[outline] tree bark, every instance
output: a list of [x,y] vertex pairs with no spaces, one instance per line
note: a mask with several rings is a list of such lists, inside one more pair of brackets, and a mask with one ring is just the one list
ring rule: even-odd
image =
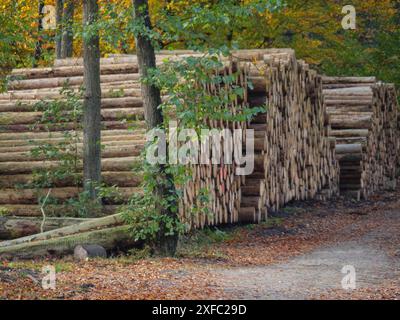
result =
[[[85,88],[84,105],[84,150],[83,154],[84,172],[84,181],[85,189],[94,201],[96,198],[95,184],[101,182],[101,97],[100,74],[100,59],[99,36],[97,31],[92,31],[84,41],[84,84]],[[97,23],[99,9],[97,0],[84,0],[84,27]]]
[[61,59],[73,57],[73,23],[75,7],[75,0],[65,0],[65,5],[63,11],[63,25],[62,34],[61,55]]
[[[167,172],[167,165],[157,165],[156,172],[154,177],[158,183],[154,191],[154,196],[156,203],[156,210],[162,216],[166,216],[173,219],[178,219],[177,214],[172,208],[176,208],[175,198],[175,189],[172,176]],[[161,103],[161,97],[160,90],[153,85],[146,83],[142,83],[141,86],[146,124],[149,130],[158,127],[163,124],[163,117],[162,110],[158,108]],[[139,69],[140,74],[142,78],[147,77],[149,69],[156,68],[156,60],[154,48],[150,39],[144,35],[146,33],[137,33],[135,37]],[[172,235],[166,235],[167,231],[166,225],[161,218],[160,226],[155,245],[155,250],[158,255],[175,255],[178,237],[176,232]],[[150,30],[152,29],[147,0],[133,0],[134,8],[134,19],[138,19],[144,22],[143,28]],[[168,206],[164,205],[167,200]]]
[[63,28],[62,25],[63,14],[64,2],[63,0],[56,0],[56,36],[55,40],[56,44],[56,59],[61,59],[62,37]]
[[39,0],[38,3],[38,12],[39,16],[38,21],[38,30],[37,28],[38,34],[38,38],[35,46],[34,59],[34,63],[33,67],[37,67],[38,66],[38,62],[40,59],[42,55],[42,35],[41,35],[43,28],[43,14],[44,2],[43,0]]

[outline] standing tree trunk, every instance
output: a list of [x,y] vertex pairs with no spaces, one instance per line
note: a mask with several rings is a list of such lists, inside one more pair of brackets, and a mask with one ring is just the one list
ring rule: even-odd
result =
[[[173,178],[167,171],[167,165],[159,164],[154,172],[154,178],[157,182],[154,192],[157,213],[172,219],[177,219],[177,210],[172,208],[177,208],[176,193]],[[153,85],[146,83],[142,83],[141,88],[144,105],[146,125],[149,130],[163,125],[163,117],[162,110],[158,108],[162,101],[159,89]],[[150,40],[146,35],[146,32],[139,33],[135,37],[140,74],[142,78],[147,77],[149,69],[156,68],[156,60],[154,48]],[[160,229],[157,235],[155,250],[159,255],[175,255],[178,237],[175,231],[173,235],[167,235],[167,227],[163,219],[160,219]],[[150,30],[152,28],[150,20],[147,0],[133,0],[134,8],[134,19],[144,22],[143,28]]]
[[61,59],[62,38],[63,26],[62,28],[63,11],[64,5],[63,0],[56,0],[56,34],[55,38],[56,46],[56,57],[57,59]]
[[[84,55],[84,85],[85,87],[83,124],[84,128],[84,137],[83,141],[84,145],[83,159],[84,167],[84,185],[85,189],[93,200],[96,200],[96,184],[100,183],[101,179],[101,98],[100,75],[100,59],[99,36],[97,31],[92,31],[97,28],[92,28],[83,39]],[[87,28],[97,23],[99,10],[97,0],[84,0],[84,27]]]
[[32,66],[36,67],[38,66],[38,62],[40,59],[42,55],[42,41],[43,21],[43,16],[44,2],[43,0],[39,0],[38,3],[38,15],[39,13],[38,22],[38,30],[37,28],[38,34],[38,38],[35,46],[34,59],[34,65]]
[[64,0],[65,5],[63,11],[63,17],[62,21],[63,21],[62,35],[61,54],[61,58],[68,58],[73,56],[73,23],[75,7],[75,0]]

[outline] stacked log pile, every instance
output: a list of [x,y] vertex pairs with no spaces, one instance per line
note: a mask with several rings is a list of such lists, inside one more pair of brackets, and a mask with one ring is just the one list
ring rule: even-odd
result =
[[[191,165],[192,178],[187,182],[183,192],[183,196],[180,202],[180,212],[181,220],[187,224],[189,229],[215,225],[235,223],[239,221],[241,202],[241,187],[245,180],[245,176],[236,175],[236,171],[238,166],[234,158],[234,148],[241,145],[242,141],[245,137],[244,130],[247,124],[243,121],[235,121],[208,119],[207,124],[208,129],[229,130],[232,143],[226,146],[222,131],[217,142],[211,138],[205,144],[211,158],[215,157],[213,154],[217,143],[221,152],[219,160],[219,164],[213,164],[211,160],[208,164],[201,164]],[[233,85],[238,87],[247,88],[247,77],[248,67],[246,63],[242,65],[235,59],[235,63],[229,63],[222,75],[226,77],[235,73],[239,74]],[[247,106],[247,100],[245,96],[243,100],[236,96],[236,100],[220,107],[222,109],[229,110],[232,115],[238,114],[244,106]],[[224,84],[207,84],[204,89],[208,95],[213,95],[226,94],[226,91],[221,91],[221,87],[225,87]],[[204,190],[210,202],[202,205],[201,197]],[[233,131],[240,128],[241,136],[236,136]],[[226,161],[225,157],[227,152],[231,157],[231,161]],[[199,154],[199,160],[204,156]],[[199,211],[193,214],[195,210]]]
[[[33,126],[40,118],[42,113],[34,110],[35,104],[40,101],[50,101],[64,99],[60,92],[63,86],[68,83],[73,88],[81,86],[83,81],[82,68],[73,66],[38,69],[24,69],[14,70],[12,76],[23,79],[10,82],[8,92],[0,95],[0,173],[1,177],[0,186],[1,190],[0,205],[5,215],[14,216],[28,216],[35,217],[43,214],[36,203],[41,194],[46,194],[47,190],[25,189],[17,188],[18,185],[31,184],[34,170],[56,167],[59,163],[42,158],[33,157],[31,151],[37,143],[45,143],[56,144],[63,140],[64,131],[76,127],[73,123],[54,124],[50,126],[40,125]],[[139,119],[143,119],[143,108],[138,81],[137,67],[131,67],[119,64],[103,65],[102,76],[103,97],[102,106],[102,120],[103,128],[102,133],[104,149],[102,155],[103,177],[105,184],[118,186],[125,199],[135,192],[141,180],[131,172],[132,165],[143,149],[145,142],[145,133],[143,124],[134,124],[140,127],[134,131],[128,130],[129,124],[127,120],[134,116]],[[63,201],[76,197],[81,190],[73,186],[73,179],[65,179],[56,182],[56,188],[51,189],[51,196]],[[117,95],[110,87],[128,78],[133,80],[121,86],[127,90],[119,91]],[[110,202],[106,205],[105,209],[107,213],[113,210],[115,203]],[[49,215],[63,209],[52,206]],[[82,154],[82,143],[77,143],[78,153]],[[58,212],[58,215],[67,214],[64,212]]]
[[[208,121],[211,128],[254,129],[254,173],[244,177],[236,175],[237,164],[191,165],[192,175],[184,189],[180,207],[181,219],[191,228],[238,222],[258,222],[267,218],[268,211],[276,211],[291,200],[326,199],[338,194],[340,173],[340,189],[366,197],[378,189],[393,187],[396,168],[399,163],[399,125],[395,90],[392,86],[377,84],[375,78],[322,78],[305,63],[296,59],[294,52],[288,49],[236,51],[225,63],[224,74],[240,71],[237,85],[245,89],[244,101],[235,101],[223,107],[235,113],[244,106],[265,106],[267,111],[259,115],[249,123],[220,121]],[[36,203],[39,196],[45,196],[48,190],[20,189],[16,186],[32,182],[32,172],[37,169],[55,167],[57,162],[31,157],[31,141],[57,143],[63,136],[62,130],[74,128],[74,123],[30,128],[41,115],[32,108],[40,100],[61,100],[60,91],[66,82],[73,88],[79,88],[83,82],[82,59],[57,60],[53,68],[23,69],[12,71],[16,80],[10,83],[10,91],[0,95],[0,213],[4,227],[0,229],[3,234],[11,234],[10,226],[18,224],[20,217],[30,217],[28,227],[14,227],[21,233],[12,237],[29,234],[40,226],[42,211]],[[131,170],[145,144],[145,128],[136,56],[115,56],[101,59],[102,83],[103,165],[103,179],[108,185],[118,185],[123,195],[122,203],[133,193],[140,192],[141,176]],[[114,215],[71,226],[72,220],[63,219],[65,214],[60,207],[50,206],[51,213],[62,218],[50,220],[43,230],[50,230],[58,225],[65,228],[1,244],[0,254],[17,250],[23,257],[33,252],[40,254],[48,251],[49,246],[57,252],[71,251],[74,244],[98,243],[108,248],[129,238],[121,216]],[[63,179],[50,192],[61,201],[76,197],[79,191],[68,179]],[[191,211],[201,206],[199,198],[202,189],[210,195],[209,214]],[[158,55],[158,64],[167,57],[180,57],[194,54],[186,51]],[[105,214],[112,214],[120,203],[106,198]],[[219,87],[204,88],[211,94],[218,94]],[[135,130],[128,130],[133,117]],[[78,153],[82,152],[82,145],[78,145]]]
[[334,153],[334,145],[328,139],[328,127],[322,95],[322,79],[302,61],[297,61],[293,50],[284,49],[278,50],[271,50],[237,52],[239,58],[253,62],[249,78],[255,88],[248,93],[250,105],[257,106],[264,105],[268,111],[252,121],[249,127],[255,130],[255,147],[256,151],[255,172],[246,179],[246,183],[242,188],[242,220],[255,222],[266,219],[268,210],[277,210],[285,204],[293,200],[302,200],[316,198],[325,199],[336,195],[338,191],[338,166]]
[[[63,130],[75,128],[73,123],[56,124],[51,126],[36,125],[34,131],[31,126],[41,117],[41,113],[34,110],[34,104],[42,100],[49,101],[64,99],[59,90],[68,83],[69,88],[78,89],[83,83],[83,74],[82,59],[57,60],[53,68],[25,69],[14,70],[12,76],[15,80],[9,83],[9,92],[0,95],[0,187],[1,191],[0,207],[4,216],[30,217],[31,224],[36,226],[42,218],[32,219],[43,215],[41,208],[36,204],[40,196],[44,196],[50,190],[20,189],[16,186],[32,183],[32,174],[36,169],[53,168],[59,164],[55,161],[50,161],[32,156],[30,152],[33,146],[32,142],[56,143],[63,139]],[[139,76],[136,56],[114,56],[101,59],[102,113],[102,141],[104,148],[102,155],[103,180],[108,185],[117,185],[123,196],[122,203],[129,199],[130,195],[140,191],[141,176],[132,172],[132,167],[142,151],[145,143],[145,129],[143,103],[141,98]],[[193,166],[192,170],[193,178],[185,187],[180,210],[182,219],[189,228],[197,228],[209,225],[237,222],[240,205],[240,194],[241,178],[235,175],[235,163],[231,165],[205,165]],[[56,182],[56,188],[51,188],[51,196],[61,201],[75,198],[82,190],[73,186],[71,179],[64,179]],[[210,194],[209,214],[192,214],[192,209],[198,202],[198,194],[204,187]],[[48,215],[67,215],[63,206],[50,205],[45,208]],[[104,214],[111,214],[121,202],[117,202],[113,199],[105,199]],[[215,128],[240,128],[244,123],[230,123],[221,121],[209,124]],[[167,57],[174,59],[187,55],[187,52],[173,52],[159,55],[157,59],[159,64]],[[235,72],[241,72],[237,63],[226,61],[225,75]],[[242,102],[237,101],[231,105],[223,107],[230,108],[234,114]],[[245,86],[246,77],[242,73],[236,85]],[[24,231],[17,235],[29,234],[32,228],[18,228]],[[129,130],[130,120],[134,118],[133,130]],[[219,88],[207,88],[212,93],[217,93]],[[82,144],[78,143],[78,153],[82,153]]]
[[399,140],[398,119],[398,110],[396,94],[394,86],[377,82],[374,77],[324,77],[323,81],[325,102],[330,118],[331,127],[330,136],[336,138],[337,142],[336,149],[337,158],[340,164],[340,188],[342,193],[347,194],[358,199],[362,198],[366,199],[375,192],[381,190],[393,189],[396,185],[396,171],[398,164],[398,147]]

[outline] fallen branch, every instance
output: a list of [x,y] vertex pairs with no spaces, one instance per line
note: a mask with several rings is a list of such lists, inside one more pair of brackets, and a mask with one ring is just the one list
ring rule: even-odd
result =
[[6,240],[7,239],[13,239],[23,237],[41,232],[41,230],[46,231],[44,234],[51,231],[52,230],[76,225],[82,222],[88,221],[89,219],[78,218],[56,217],[47,217],[44,224],[42,218],[26,217],[19,217],[5,216],[0,218],[0,239]]
[[78,245],[95,244],[102,246],[107,250],[129,248],[137,244],[129,233],[129,226],[127,225],[92,231],[67,236],[59,238],[25,243],[4,247],[0,248],[0,259],[13,259],[17,258],[22,259],[30,259],[39,257],[54,256],[60,256],[73,253],[74,248]]
[[92,230],[115,226],[123,223],[124,221],[121,214],[117,214],[108,216],[101,218],[91,219],[87,221],[69,226],[42,233],[36,234],[12,240],[0,242],[0,248],[9,246],[13,246],[25,243],[33,242],[52,239],[85,232]]
[[44,231],[44,227],[46,220],[46,215],[44,209],[45,206],[49,196],[52,190],[53,189],[49,189],[49,190],[45,198],[43,203],[40,208],[42,213],[43,218],[40,228],[40,233],[43,233]]

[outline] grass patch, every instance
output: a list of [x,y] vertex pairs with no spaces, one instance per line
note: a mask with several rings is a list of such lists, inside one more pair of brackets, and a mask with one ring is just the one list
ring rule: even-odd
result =
[[54,266],[56,273],[64,272],[68,272],[72,270],[73,270],[73,263],[71,262],[66,262],[62,261],[54,263],[50,262],[51,261],[47,262],[24,261],[12,261],[14,262],[10,262],[5,265],[9,268],[19,270],[31,270],[39,272],[41,272],[43,267],[48,265],[50,266]]
[[267,219],[267,221],[261,223],[262,226],[265,227],[270,228],[277,227],[281,226],[284,222],[284,218],[278,217],[271,217]]
[[150,247],[148,246],[143,247],[145,248],[139,249],[133,249],[129,250],[127,254],[118,256],[119,257],[115,258],[118,262],[122,264],[127,265],[134,263],[135,263],[140,260],[143,260],[148,259],[152,257],[152,251]]
[[238,237],[240,228],[234,228],[223,230],[214,227],[212,228],[206,228],[202,230],[195,230],[190,234],[182,237],[179,242],[177,252],[177,257],[190,258],[213,259],[227,259],[226,255],[219,251],[216,245],[233,241]]
[[9,211],[8,209],[4,207],[0,207],[0,217],[4,216],[8,216],[9,215]]

